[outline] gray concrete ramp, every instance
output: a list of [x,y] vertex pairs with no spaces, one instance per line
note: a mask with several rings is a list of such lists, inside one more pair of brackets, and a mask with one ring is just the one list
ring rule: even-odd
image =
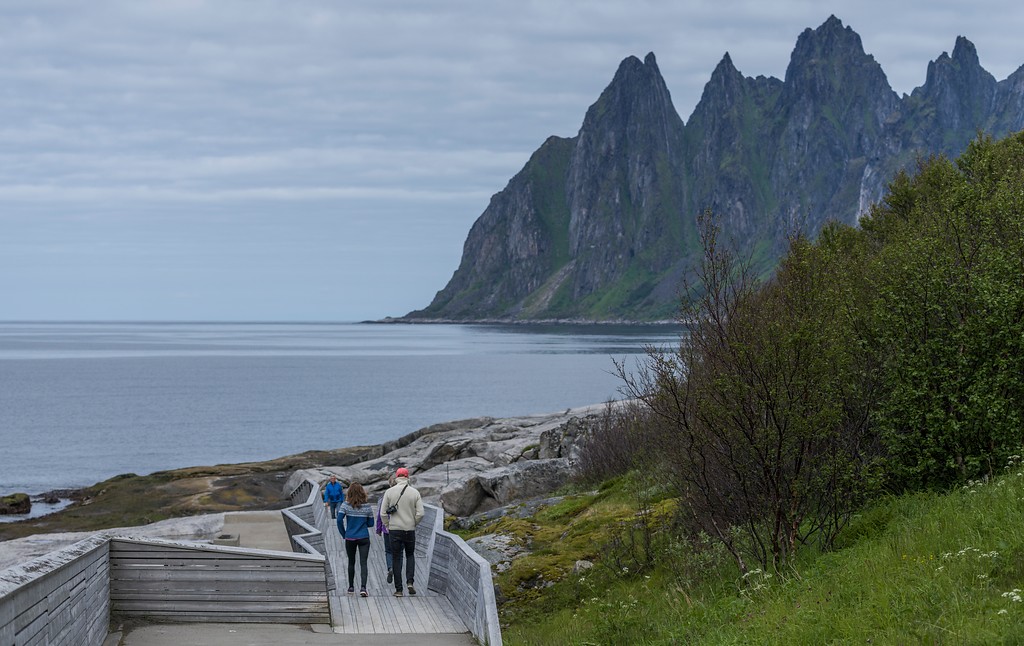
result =
[[[124,628],[118,641],[109,640],[105,646],[181,646],[190,644],[208,646],[330,646],[347,644],[365,646],[390,646],[396,643],[396,635],[375,635],[371,634],[349,635],[335,633],[330,626],[313,626],[270,624],[147,624]],[[468,634],[405,634],[397,637],[400,642],[417,646],[475,646],[479,643]]]

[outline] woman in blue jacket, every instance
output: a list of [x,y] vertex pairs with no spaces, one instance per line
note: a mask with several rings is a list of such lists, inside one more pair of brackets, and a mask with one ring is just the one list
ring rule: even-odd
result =
[[374,509],[367,501],[367,495],[363,487],[356,481],[349,486],[346,498],[338,509],[337,522],[338,529],[345,541],[348,563],[348,594],[354,593],[355,560],[357,549],[359,554],[361,579],[360,596],[368,597],[366,588],[368,572],[367,562],[370,543],[369,532],[374,522]]

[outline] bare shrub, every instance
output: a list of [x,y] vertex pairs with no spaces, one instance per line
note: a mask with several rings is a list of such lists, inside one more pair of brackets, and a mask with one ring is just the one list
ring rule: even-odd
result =
[[648,420],[650,414],[639,402],[633,401],[607,402],[597,423],[591,426],[581,442],[576,476],[579,481],[585,484],[598,483],[627,473],[637,465],[648,443],[646,436],[650,431]]
[[705,256],[699,272],[699,289],[689,289],[694,308],[686,314],[691,328],[675,353],[648,353],[646,367],[635,375],[619,369],[627,391],[644,404],[657,422],[650,425],[649,454],[661,460],[663,476],[674,485],[691,534],[705,533],[721,542],[745,572],[751,560],[766,568],[779,568],[792,556],[797,545],[814,541],[827,548],[859,503],[874,450],[864,404],[872,386],[848,330],[853,323],[840,272],[803,240],[797,238],[774,279],[759,285],[748,272],[749,263],[741,263],[717,242],[718,230],[708,215],[701,222]]

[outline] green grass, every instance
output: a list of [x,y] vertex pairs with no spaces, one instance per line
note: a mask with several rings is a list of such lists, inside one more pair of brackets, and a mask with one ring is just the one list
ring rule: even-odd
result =
[[[919,494],[882,500],[855,517],[832,553],[804,551],[789,570],[773,574],[755,571],[743,577],[729,558],[711,544],[697,551],[673,541],[668,531],[655,532],[656,567],[622,570],[623,547],[610,546],[616,528],[632,527],[636,511],[629,480],[622,479],[595,496],[578,496],[521,523],[542,546],[541,555],[522,558],[496,580],[509,600],[501,607],[505,644],[1020,644],[1024,643],[1024,476],[1024,467],[988,482],[941,494]],[[582,552],[600,560],[593,569],[573,574],[570,565]],[[657,503],[664,512],[669,500]]]

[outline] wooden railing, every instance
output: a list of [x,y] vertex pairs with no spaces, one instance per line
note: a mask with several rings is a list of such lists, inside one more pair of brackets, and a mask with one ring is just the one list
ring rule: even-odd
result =
[[[34,644],[102,646],[111,617],[135,617],[184,622],[330,623],[328,589],[335,587],[329,561],[324,555],[324,537],[319,528],[330,529],[328,513],[319,502],[317,485],[309,480],[294,491],[292,501],[303,501],[282,512],[295,553],[96,534],[78,543],[0,572],[0,646]],[[425,504],[426,514],[417,533],[417,561],[422,558],[428,575],[427,588],[447,597],[470,632],[483,644],[498,646],[502,643],[489,564],[458,537],[443,530],[443,509]]]
[[110,611],[112,616],[139,617],[164,621],[204,622],[331,623],[323,556],[221,546],[203,546],[165,541],[112,538],[109,547]]
[[469,630],[481,643],[493,646],[502,645],[502,640],[491,571],[489,562],[468,546],[462,538],[442,530],[434,532],[434,541],[428,588],[446,596]]
[[37,558],[22,565],[0,571],[0,642],[3,646],[29,644],[47,644],[59,646],[101,645],[106,638],[109,622],[108,539],[103,536],[94,536],[63,549]]
[[152,539],[144,540],[98,534],[73,545],[0,572],[0,644],[102,645],[112,617],[138,617],[163,621],[200,622],[331,623],[324,556],[204,545]]
[[[459,537],[443,530],[444,510],[436,505],[424,504],[425,514],[416,531],[416,549],[417,571],[423,563],[424,571],[428,573],[427,588],[448,598],[460,618],[477,640],[489,646],[500,646],[502,642],[490,564]],[[322,532],[336,531],[327,509],[320,502],[319,485],[307,479],[291,495],[292,502],[305,501],[285,511],[304,519],[312,517],[311,524]],[[307,526],[307,521],[303,520],[303,526]]]
[[294,552],[323,556],[327,587],[331,592],[337,588],[331,561],[325,557],[327,553],[317,514],[323,514],[323,507],[320,503],[319,487],[313,481],[306,479],[288,495],[293,505],[282,511],[282,517]]

